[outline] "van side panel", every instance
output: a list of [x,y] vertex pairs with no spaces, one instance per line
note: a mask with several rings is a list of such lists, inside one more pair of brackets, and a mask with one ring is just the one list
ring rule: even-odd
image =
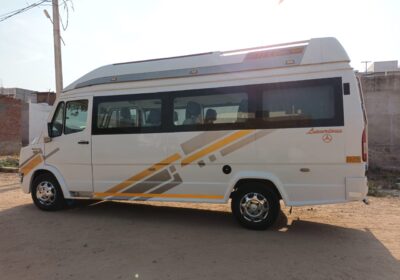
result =
[[[343,202],[350,199],[349,192],[346,188],[347,177],[364,179],[364,165],[360,163],[348,163],[347,158],[361,156],[360,142],[363,124],[361,107],[355,93],[343,97],[344,126],[262,129],[225,130],[221,131],[199,131],[112,135],[93,135],[93,167],[95,195],[101,198],[112,199],[215,202],[226,202],[232,187],[232,180],[243,174],[269,174],[279,179],[286,205],[299,205]],[[325,78],[339,75],[344,83],[349,81],[353,92],[354,76],[351,70],[328,73],[320,73],[318,77]],[[225,174],[223,170],[223,166],[229,166],[232,172]],[[364,192],[365,187],[361,187],[360,193]],[[171,157],[176,157],[166,162],[164,161]],[[315,80],[318,75],[311,75]],[[114,191],[123,193],[115,195]],[[348,189],[355,189],[349,185]],[[113,149],[109,148],[111,142]]]

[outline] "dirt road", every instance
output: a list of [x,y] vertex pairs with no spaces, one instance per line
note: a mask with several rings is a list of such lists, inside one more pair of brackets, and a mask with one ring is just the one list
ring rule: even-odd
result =
[[367,206],[361,203],[338,205],[294,208],[291,215],[285,207],[277,225],[272,230],[259,232],[246,230],[237,225],[231,216],[229,207],[224,205],[163,204],[151,203],[124,203],[108,202],[80,205],[72,209],[50,213],[37,210],[31,202],[30,196],[21,193],[15,174],[0,174],[0,279],[176,279],[400,279],[400,198],[371,198],[371,205]]

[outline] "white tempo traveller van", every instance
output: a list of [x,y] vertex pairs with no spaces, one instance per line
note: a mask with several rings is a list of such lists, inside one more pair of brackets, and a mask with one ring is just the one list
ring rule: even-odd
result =
[[335,38],[320,38],[299,42],[226,52],[215,52],[168,58],[108,65],[92,71],[65,88],[49,117],[47,127],[36,141],[21,150],[20,165],[23,192],[30,193],[36,206],[44,210],[62,209],[66,199],[134,200],[226,203],[231,198],[232,212],[243,226],[254,229],[265,229],[275,221],[280,210],[280,199],[288,206],[338,203],[364,199],[367,193],[367,183],[365,175],[367,160],[366,118],[364,112],[361,91],[345,50]]

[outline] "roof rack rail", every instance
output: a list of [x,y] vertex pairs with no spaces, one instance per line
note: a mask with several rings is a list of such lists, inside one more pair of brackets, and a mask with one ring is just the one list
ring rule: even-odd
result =
[[186,55],[177,56],[158,58],[154,59],[150,59],[134,61],[117,63],[111,64],[114,65],[120,65],[138,63],[155,61],[159,61],[178,58],[192,57],[196,56],[209,55],[215,53],[219,53],[217,52],[203,52],[205,53],[201,53]]
[[231,55],[240,53],[244,53],[248,52],[265,50],[286,47],[305,45],[309,43],[309,40],[305,40],[301,41],[298,41],[286,43],[276,44],[271,45],[263,46],[248,48],[234,50],[226,51],[222,52],[222,55]]

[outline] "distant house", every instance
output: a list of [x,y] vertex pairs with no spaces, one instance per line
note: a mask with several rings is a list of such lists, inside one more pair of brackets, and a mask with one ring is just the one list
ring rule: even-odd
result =
[[400,71],[400,69],[398,66],[398,61],[396,60],[392,60],[394,61],[381,61],[373,62],[368,68],[368,72],[379,73],[384,73]]
[[46,103],[53,106],[56,96],[54,92],[42,92],[19,88],[6,88],[0,87],[0,96],[5,96],[12,97],[12,98],[20,100],[26,103]]
[[49,105],[53,105],[55,101],[56,97],[56,94],[53,92],[37,92],[39,91],[35,92],[31,95],[36,95],[36,102],[34,103],[46,103]]
[[0,155],[6,155],[18,153],[21,146],[26,145],[39,133],[45,122],[55,100],[56,96],[54,92],[41,92],[18,88],[6,88],[0,87]]

